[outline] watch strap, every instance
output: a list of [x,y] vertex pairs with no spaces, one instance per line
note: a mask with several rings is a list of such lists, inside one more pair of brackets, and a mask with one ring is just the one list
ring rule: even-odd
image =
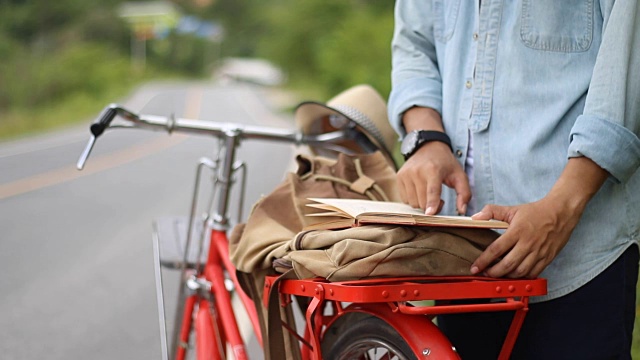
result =
[[417,138],[415,146],[411,152],[411,153],[405,155],[405,160],[415,153],[419,148],[428,143],[434,141],[445,143],[451,150],[453,152],[452,144],[449,136],[445,133],[440,131],[426,130],[418,130],[417,133]]
[[445,143],[451,150],[453,152],[452,144],[450,138],[446,133],[440,131],[422,130],[418,132],[418,146],[425,144],[432,141],[437,141]]

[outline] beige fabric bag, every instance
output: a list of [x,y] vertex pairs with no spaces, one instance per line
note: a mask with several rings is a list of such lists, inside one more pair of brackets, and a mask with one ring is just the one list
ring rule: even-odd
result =
[[351,156],[340,154],[337,159],[297,155],[298,171],[288,174],[284,182],[277,187],[272,193],[262,198],[254,206],[246,224],[235,229],[230,240],[230,250],[231,260],[238,270],[248,273],[258,270],[271,269],[273,259],[281,258],[290,251],[289,245],[292,238],[306,226],[324,219],[304,216],[319,210],[306,206],[312,197],[372,199],[390,201],[399,201],[399,195],[396,186],[396,174],[380,152]]
[[290,250],[291,239],[307,225],[323,219],[306,218],[306,214],[318,211],[306,206],[309,197],[331,197],[399,201],[399,195],[396,189],[396,176],[395,171],[381,152],[351,156],[340,154],[336,160],[317,156],[297,156],[298,171],[288,174],[284,182],[271,193],[258,201],[254,206],[246,224],[240,224],[234,228],[230,238],[230,252],[231,260],[238,270],[238,277],[245,292],[253,298],[261,323],[266,359],[300,359],[298,340],[291,335],[284,336],[281,326],[281,321],[290,324],[294,324],[291,308],[280,308],[277,299],[277,292],[273,292],[269,308],[260,307],[265,276],[276,273],[272,266],[273,260],[284,257]]
[[322,277],[332,281],[354,280],[372,277],[415,276],[457,276],[470,275],[470,266],[480,254],[499,234],[491,230],[484,229],[435,228],[377,225],[368,225],[341,230],[321,230],[301,232],[290,242],[291,251],[273,263],[278,271],[284,272],[292,268],[298,278]]

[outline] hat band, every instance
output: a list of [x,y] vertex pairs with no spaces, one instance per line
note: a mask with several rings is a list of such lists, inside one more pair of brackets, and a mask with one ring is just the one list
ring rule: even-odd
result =
[[352,107],[345,105],[336,105],[331,107],[342,113],[349,118],[365,129],[369,135],[370,135],[387,151],[382,135],[380,131],[370,118],[363,113],[356,109]]

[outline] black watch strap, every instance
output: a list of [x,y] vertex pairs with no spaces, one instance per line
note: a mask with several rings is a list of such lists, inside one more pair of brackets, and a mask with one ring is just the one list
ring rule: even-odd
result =
[[446,133],[440,131],[422,130],[418,132],[418,145],[414,151],[423,145],[429,142],[433,141],[437,141],[445,143],[451,150],[453,152],[452,144],[450,138]]
[[401,148],[401,151],[405,159],[406,160],[414,154],[419,148],[428,143],[434,141],[445,143],[451,150],[453,152],[451,141],[449,137],[446,133],[440,131],[424,130],[416,130],[408,134],[403,141]]

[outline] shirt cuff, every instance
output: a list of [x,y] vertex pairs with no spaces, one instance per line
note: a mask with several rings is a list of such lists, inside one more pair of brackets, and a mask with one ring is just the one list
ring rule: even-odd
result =
[[580,115],[571,131],[568,158],[583,156],[587,157],[609,172],[615,181],[619,183],[624,183],[640,168],[640,140],[637,135],[623,126],[604,119],[589,115]]
[[430,78],[412,78],[404,81],[394,87],[391,93],[389,101],[389,120],[391,125],[401,138],[406,134],[402,121],[403,114],[409,109],[415,106],[432,108],[442,114],[442,96],[441,91],[442,87],[440,81]]

